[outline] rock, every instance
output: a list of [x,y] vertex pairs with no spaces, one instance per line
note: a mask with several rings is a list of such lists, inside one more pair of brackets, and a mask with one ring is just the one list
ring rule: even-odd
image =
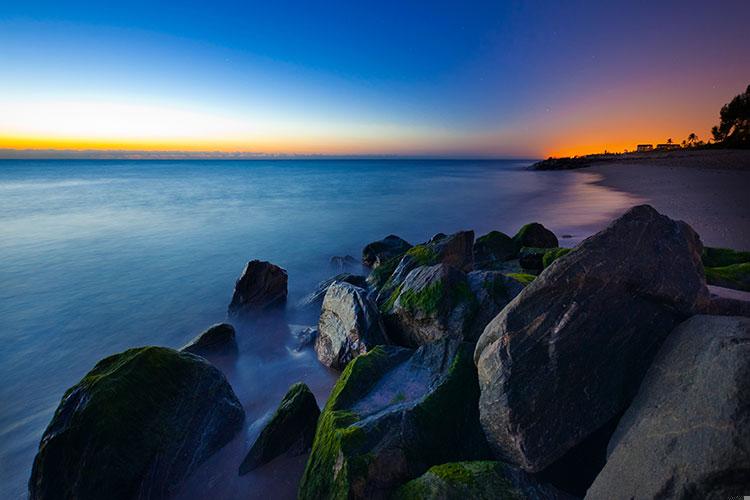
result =
[[548,267],[556,260],[561,257],[569,253],[574,249],[566,248],[556,248],[547,250],[544,254],[542,263],[544,268]]
[[532,274],[524,273],[505,273],[506,276],[515,280],[524,285],[524,286],[530,284],[537,276]]
[[265,426],[256,440],[240,466],[239,471],[241,476],[269,462],[280,455],[286,454],[292,456],[300,455],[307,452],[312,445],[316,426],[320,411],[314,396],[308,387],[302,383],[296,383],[290,387],[270,421]]
[[30,499],[68,498],[97,499],[166,498],[208,457],[231,440],[243,425],[244,411],[223,374],[201,357],[161,347],[144,347],[129,350],[103,359],[77,384],[66,392],[42,438],[33,466],[29,487]]
[[287,271],[269,262],[254,260],[247,264],[241,276],[236,283],[232,299],[228,309],[228,315],[235,316],[255,312],[283,305],[287,296]]
[[179,350],[201,356],[228,355],[236,355],[238,351],[235,334],[235,330],[232,325],[225,323],[220,323],[210,327]]
[[321,307],[325,294],[330,286],[335,282],[341,282],[348,283],[361,288],[367,288],[367,283],[366,278],[363,276],[346,273],[342,273],[319,283],[314,291],[301,299],[298,304],[298,308],[315,308],[319,309]]
[[356,259],[349,255],[344,256],[335,256],[331,257],[330,262],[331,267],[339,273],[352,272],[361,272],[362,268],[361,263]]
[[521,469],[496,461],[474,461],[472,462],[455,462],[433,466],[424,474],[399,488],[394,496],[394,500],[431,499],[441,500],[464,499],[553,500],[571,499],[575,498],[551,486],[542,484]]
[[668,337],[642,383],[637,396],[621,420],[609,444],[607,463],[585,496],[590,499],[671,498],[691,498],[714,499],[741,498],[750,491],[750,318],[695,316],[683,323]]
[[391,234],[381,240],[370,243],[363,248],[362,255],[362,263],[369,267],[376,268],[385,262],[396,257],[400,257],[413,246],[398,236]]
[[473,241],[474,235],[473,231],[462,231],[449,236],[437,235],[429,242],[412,247],[401,259],[390,276],[378,290],[377,303],[381,304],[388,300],[411,271],[420,266],[431,266],[441,263],[446,264],[467,273],[473,269]]
[[722,248],[704,247],[702,254],[702,261],[705,267],[721,267],[750,262],[750,252],[737,251],[732,249]]
[[391,298],[382,306],[383,318],[391,339],[397,344],[409,347],[416,347],[448,336],[462,338],[469,332],[477,306],[477,302],[469,287],[465,273],[443,263],[432,266],[421,266],[411,271],[404,281],[394,292]]
[[743,300],[725,297],[714,297],[712,296],[707,304],[697,312],[704,314],[723,316],[741,316],[750,317],[750,301]]
[[312,450],[299,489],[299,499],[340,498],[382,498],[387,496],[399,485],[424,473],[430,466],[451,461],[481,459],[486,457],[486,447],[477,419],[477,403],[478,391],[475,371],[472,365],[470,346],[455,339],[445,339],[414,350],[393,346],[379,346],[367,354],[357,358],[348,365],[337,382],[320,417]]
[[523,226],[513,238],[517,248],[525,247],[542,248],[554,248],[560,246],[557,237],[549,230],[539,223],[531,223]]
[[519,263],[523,270],[538,273],[544,268],[543,260],[547,250],[546,248],[522,247],[519,252]]
[[376,345],[388,343],[376,305],[365,290],[348,283],[335,282],[328,288],[323,301],[318,327],[318,336],[315,343],[315,350],[320,361],[326,366],[336,369],[343,369],[347,363],[356,356],[366,353]]
[[521,292],[486,328],[477,344],[475,354],[481,389],[480,408],[481,422],[496,457],[532,472],[541,471],[627,407],[661,342],[676,325],[708,302],[709,295],[702,272],[700,238],[686,223],[673,221],[646,205],[633,208],[602,231],[582,242],[575,251],[554,262]]
[[296,344],[293,348],[295,352],[300,352],[307,347],[313,345],[318,335],[318,331],[315,327],[295,325],[290,325],[292,336],[295,338]]
[[705,267],[705,273],[707,282],[712,285],[744,291],[750,291],[750,263],[742,263],[719,267]]
[[464,337],[466,341],[476,342],[486,326],[508,303],[520,293],[527,284],[503,273],[498,271],[474,271],[466,275],[469,287],[476,302],[475,312],[472,318],[470,327]]
[[474,253],[475,267],[478,269],[493,270],[497,264],[516,258],[518,249],[514,241],[510,236],[498,231],[493,231],[481,237],[477,238],[474,244]]

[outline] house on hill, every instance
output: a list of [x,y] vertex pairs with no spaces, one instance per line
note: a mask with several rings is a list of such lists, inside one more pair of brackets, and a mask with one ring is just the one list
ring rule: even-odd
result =
[[651,144],[638,144],[636,150],[638,152],[645,152],[652,151],[653,149],[653,145]]

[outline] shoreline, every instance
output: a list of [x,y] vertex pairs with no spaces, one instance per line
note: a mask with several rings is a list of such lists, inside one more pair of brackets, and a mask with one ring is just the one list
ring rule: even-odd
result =
[[600,178],[595,184],[626,193],[643,200],[670,217],[685,221],[697,231],[705,246],[726,247],[750,251],[750,157],[750,151],[695,151],[650,158],[604,161],[595,163],[575,171],[599,174]]

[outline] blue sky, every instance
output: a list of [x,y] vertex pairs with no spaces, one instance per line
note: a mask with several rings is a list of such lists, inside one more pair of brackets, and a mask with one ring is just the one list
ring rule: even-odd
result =
[[224,2],[198,3],[18,2],[0,7],[1,98],[0,147],[17,147],[235,150],[276,153],[375,154],[458,156],[539,156],[562,149],[617,148],[634,141],[654,142],[695,131],[704,136],[716,118],[720,105],[750,84],[750,38],[745,22],[750,18],[750,2],[736,0],[708,4],[704,2],[564,2],[330,2]]

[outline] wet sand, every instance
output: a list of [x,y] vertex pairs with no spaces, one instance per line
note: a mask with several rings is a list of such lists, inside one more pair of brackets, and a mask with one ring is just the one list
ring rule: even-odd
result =
[[622,161],[611,161],[595,164],[577,171],[595,173],[603,176],[596,183],[642,199],[670,217],[686,221],[699,233],[704,245],[727,247],[743,250],[750,250],[750,151],[706,151],[684,152],[678,155]]

